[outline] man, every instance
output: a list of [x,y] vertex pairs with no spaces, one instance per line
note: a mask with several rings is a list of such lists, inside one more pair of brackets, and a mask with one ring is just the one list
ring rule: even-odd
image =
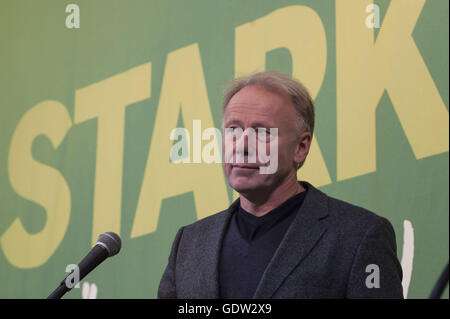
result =
[[[309,152],[314,126],[314,110],[313,103],[306,89],[298,82],[282,74],[271,72],[265,72],[232,81],[225,92],[224,101],[223,126],[228,131],[240,130],[244,134],[237,134],[232,140],[232,149],[224,136],[225,157],[231,149],[234,161],[224,161],[224,171],[229,185],[241,195],[228,209],[181,228],[176,235],[169,258],[169,262],[161,280],[158,292],[158,298],[402,298],[402,271],[396,255],[395,233],[388,220],[364,209],[327,196],[309,183],[297,181],[297,171],[303,164]],[[256,162],[248,160],[257,153],[267,150],[272,138],[270,128],[277,128],[277,157],[263,163],[258,155]],[[251,145],[248,132],[259,129],[267,129],[258,131],[266,145]],[[277,170],[272,174],[262,174],[260,169],[276,161]],[[236,160],[239,156],[244,159],[243,163]]]

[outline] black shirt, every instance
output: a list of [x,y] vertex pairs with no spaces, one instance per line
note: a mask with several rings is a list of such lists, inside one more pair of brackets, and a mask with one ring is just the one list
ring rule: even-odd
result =
[[296,214],[300,208],[306,194],[307,190],[292,197],[276,208],[261,217],[257,217],[246,211],[240,206],[234,213],[232,217],[226,234],[223,243],[220,260],[219,271],[220,298],[235,298],[240,299],[251,298],[255,292],[258,284],[266,268],[279,245]]

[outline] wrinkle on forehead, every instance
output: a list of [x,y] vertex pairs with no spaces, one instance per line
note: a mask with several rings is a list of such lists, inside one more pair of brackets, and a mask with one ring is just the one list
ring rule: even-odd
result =
[[271,125],[275,125],[274,117],[275,113],[272,110],[253,105],[244,104],[238,103],[240,104],[236,104],[228,110],[225,116],[225,125],[229,122],[235,121],[244,122],[249,126],[253,126],[253,124],[264,124],[263,126]]
[[267,123],[263,126],[275,127],[288,126],[296,120],[296,112],[294,107],[291,102],[289,97],[268,91],[263,88],[256,86],[248,86],[236,93],[230,100],[223,114],[223,124],[227,125],[232,122],[236,121],[243,122],[246,127],[254,126],[253,123]]

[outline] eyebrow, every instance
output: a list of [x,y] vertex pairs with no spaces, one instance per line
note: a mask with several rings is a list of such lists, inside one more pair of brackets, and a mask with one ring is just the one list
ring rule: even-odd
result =
[[229,120],[224,123],[224,126],[233,125],[231,124],[236,124],[240,126],[242,126],[243,123],[240,121],[236,119],[231,119],[233,120]]
[[[270,123],[258,122],[252,122],[251,125],[251,127],[256,128],[260,127],[263,128],[272,128],[275,126],[268,124]],[[236,119],[233,119],[226,122],[225,122],[224,126],[228,126],[234,124],[238,125],[242,127],[243,125],[243,124],[240,120]]]

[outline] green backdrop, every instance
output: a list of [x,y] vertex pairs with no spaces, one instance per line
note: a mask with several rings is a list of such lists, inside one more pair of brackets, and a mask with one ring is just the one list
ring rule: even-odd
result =
[[[448,127],[449,83],[448,0],[375,0],[375,9],[366,7],[373,2],[365,0],[303,0],[293,1],[191,0],[149,1],[139,0],[56,1],[0,0],[0,298],[45,298],[65,276],[66,265],[80,262],[101,231],[114,231],[120,234],[123,244],[120,254],[108,260],[84,280],[84,297],[109,298],[155,298],[160,278],[166,265],[172,241],[178,228],[226,208],[236,196],[226,183],[220,164],[175,164],[169,162],[170,131],[177,126],[192,129],[192,121],[200,118],[203,127],[221,127],[221,94],[226,82],[237,75],[265,69],[289,73],[303,81],[315,98],[316,122],[314,146],[298,178],[307,180],[329,195],[366,208],[389,219],[396,232],[398,255],[407,278],[405,292],[408,298],[426,298],[448,260],[449,242],[449,157]],[[68,28],[65,20],[76,21],[75,12],[65,10],[71,2],[79,7],[80,28]],[[83,298],[83,287],[68,293],[65,298]],[[380,27],[371,27],[379,12]]]

